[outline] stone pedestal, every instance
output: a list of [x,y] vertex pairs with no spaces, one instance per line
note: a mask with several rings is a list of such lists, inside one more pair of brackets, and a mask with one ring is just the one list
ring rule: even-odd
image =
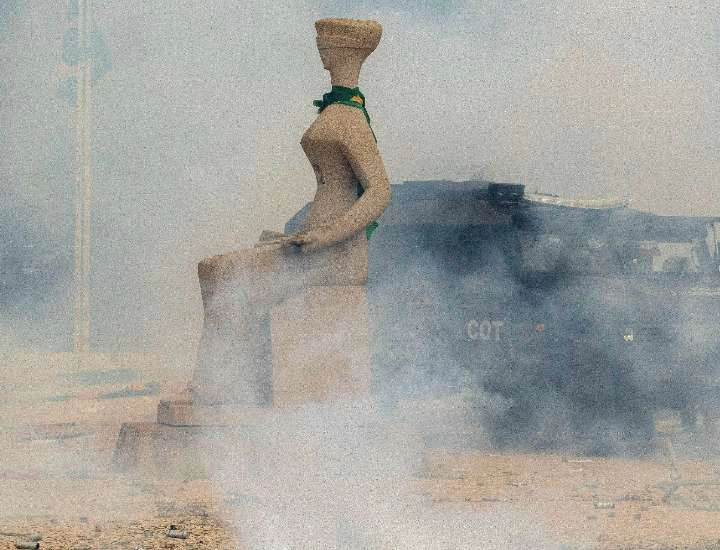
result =
[[[269,317],[269,337],[271,348],[272,406],[286,408],[311,403],[324,403],[363,396],[369,389],[369,352],[366,290],[363,286],[319,286],[306,288],[272,308]],[[169,475],[173,477],[203,477],[206,458],[202,456],[207,442],[230,438],[237,440],[247,437],[248,448],[252,446],[255,436],[269,426],[276,411],[272,408],[238,403],[233,390],[244,391],[231,385],[222,388],[227,402],[204,403],[183,398],[160,401],[155,423],[128,423],[122,425],[114,457],[116,469],[144,471],[151,475]]]
[[310,402],[323,402],[351,394],[365,394],[369,388],[369,356],[368,323],[366,289],[361,286],[331,286],[327,287],[311,287],[285,301],[273,309],[271,314],[272,380],[273,404],[277,406],[290,406]]

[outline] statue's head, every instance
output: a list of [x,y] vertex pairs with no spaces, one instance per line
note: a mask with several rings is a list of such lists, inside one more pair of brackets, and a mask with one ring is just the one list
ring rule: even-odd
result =
[[317,33],[317,45],[324,68],[331,71],[349,63],[362,63],[378,45],[382,32],[382,27],[378,22],[371,20],[358,20],[339,18],[328,18],[316,21],[315,25]]

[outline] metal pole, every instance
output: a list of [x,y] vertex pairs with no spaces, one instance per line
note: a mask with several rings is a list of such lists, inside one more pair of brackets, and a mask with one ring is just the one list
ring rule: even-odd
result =
[[[74,200],[75,206],[74,257],[74,305],[73,328],[74,352],[82,351],[83,345],[81,333],[82,301],[82,206],[82,172],[80,168],[82,164],[82,127],[81,122],[83,107],[83,99],[84,87],[82,83],[81,66],[80,64],[74,69],[77,82],[75,112],[75,162],[76,176]],[[78,28],[78,47],[80,48],[83,37],[82,22],[82,0],[78,2],[79,15],[77,24]]]
[[91,202],[92,180],[90,114],[91,59],[88,43],[91,21],[91,0],[78,0],[78,43],[80,54],[77,71],[77,93],[75,113],[76,119],[76,188],[75,211],[75,275],[74,348],[75,352],[89,352],[90,320],[89,295]]

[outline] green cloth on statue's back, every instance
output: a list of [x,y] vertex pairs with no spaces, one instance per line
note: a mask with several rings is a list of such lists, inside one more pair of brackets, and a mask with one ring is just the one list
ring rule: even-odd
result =
[[[314,100],[312,104],[318,108],[318,113],[322,112],[328,105],[335,103],[339,103],[360,109],[363,113],[367,121],[376,143],[377,139],[370,125],[370,118],[366,108],[366,102],[364,96],[358,87],[350,88],[339,86],[332,86],[331,91],[323,95],[323,100]],[[379,225],[377,221],[374,221],[366,227],[366,235],[368,239]],[[361,197],[364,192],[363,188],[358,182],[357,189],[357,197]]]

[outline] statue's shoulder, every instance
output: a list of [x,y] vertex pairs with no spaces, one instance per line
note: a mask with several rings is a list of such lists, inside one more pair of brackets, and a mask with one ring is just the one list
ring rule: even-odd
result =
[[337,140],[345,142],[372,137],[372,132],[368,123],[362,110],[348,105],[340,104],[332,104],[322,111],[318,117],[318,122],[330,133],[335,136]]
[[302,138],[301,143],[321,142],[325,143],[330,142],[349,144],[361,140],[372,138],[372,132],[361,110],[353,107],[341,104],[333,104],[325,108],[306,131]]

